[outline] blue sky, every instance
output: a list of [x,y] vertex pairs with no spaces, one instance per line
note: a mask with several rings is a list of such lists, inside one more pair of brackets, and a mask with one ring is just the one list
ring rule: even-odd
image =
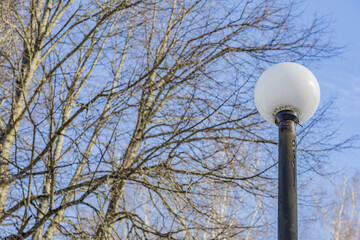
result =
[[[360,63],[359,59],[360,51],[360,0],[308,0],[305,5],[308,11],[319,16],[328,15],[332,20],[331,27],[333,31],[334,43],[345,47],[344,53],[337,57],[325,60],[314,66],[311,70],[317,78],[321,87],[322,101],[326,101],[335,96],[335,113],[339,115],[339,122],[342,126],[339,132],[338,139],[341,140],[356,134],[360,134]],[[353,172],[360,171],[360,160],[359,162],[360,149],[355,149],[332,156],[330,160],[336,168],[342,169]],[[359,141],[356,146],[360,146]]]

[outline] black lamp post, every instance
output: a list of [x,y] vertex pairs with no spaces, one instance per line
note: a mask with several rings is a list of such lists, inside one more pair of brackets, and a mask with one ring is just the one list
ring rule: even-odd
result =
[[279,137],[278,179],[278,239],[285,240],[296,240],[298,235],[297,226],[297,195],[296,156],[296,135],[295,128],[298,121],[296,113],[290,110],[283,110],[276,114],[275,121],[279,129]]
[[278,175],[278,240],[298,240],[297,207],[297,173],[296,168],[297,164],[296,153],[296,124],[302,123],[308,120],[315,112],[318,106],[320,98],[320,89],[317,81],[313,74],[306,68],[301,65],[295,63],[285,62],[273,66],[266,70],[260,77],[255,87],[255,104],[261,116],[270,123],[277,125],[279,130]]

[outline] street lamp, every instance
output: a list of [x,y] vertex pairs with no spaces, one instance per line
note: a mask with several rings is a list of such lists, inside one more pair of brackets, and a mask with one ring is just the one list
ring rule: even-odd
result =
[[273,66],[269,68],[261,75],[256,84],[254,92],[255,104],[261,116],[267,121],[274,125],[278,125],[279,134],[278,187],[278,240],[298,240],[297,221],[297,192],[296,169],[296,135],[295,128],[296,124],[301,124],[307,121],[315,112],[319,104],[320,98],[320,89],[317,81],[314,75],[306,68],[300,64],[288,62],[284,62]]

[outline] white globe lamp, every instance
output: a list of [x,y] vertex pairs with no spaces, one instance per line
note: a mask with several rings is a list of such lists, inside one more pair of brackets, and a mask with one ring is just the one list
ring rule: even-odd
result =
[[269,68],[261,75],[256,84],[254,92],[255,105],[262,117],[267,121],[275,125],[275,117],[277,113],[283,110],[291,110],[296,113],[300,124],[306,122],[315,112],[319,104],[320,98],[320,89],[316,77],[306,68],[299,64],[291,62],[283,62],[275,65]]

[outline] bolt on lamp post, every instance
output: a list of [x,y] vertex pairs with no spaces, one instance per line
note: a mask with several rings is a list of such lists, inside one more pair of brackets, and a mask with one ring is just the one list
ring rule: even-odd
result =
[[317,81],[314,75],[306,68],[300,64],[288,62],[284,62],[273,66],[268,69],[261,75],[256,84],[254,94],[255,104],[261,116],[267,121],[274,125],[277,125],[279,130],[279,137],[278,184],[278,240],[298,240],[297,221],[297,191],[296,168],[296,134],[295,130],[296,124],[301,124],[307,121],[315,112],[319,104],[320,98],[320,89]]

